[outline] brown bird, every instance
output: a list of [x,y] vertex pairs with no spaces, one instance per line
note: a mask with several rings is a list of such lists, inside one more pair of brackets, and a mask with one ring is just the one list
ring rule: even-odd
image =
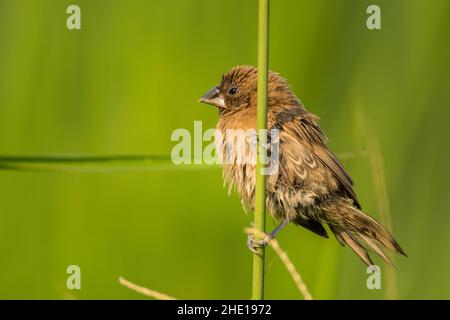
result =
[[[307,111],[289,87],[287,81],[277,73],[269,72],[268,93],[268,129],[278,129],[279,167],[277,172],[267,177],[266,205],[273,219],[281,222],[269,236],[273,237],[290,222],[303,227],[323,237],[329,238],[323,223],[328,226],[342,246],[348,245],[362,260],[367,265],[374,265],[367,251],[373,251],[388,263],[394,265],[382,248],[405,255],[404,251],[386,228],[363,212],[352,186],[353,182],[338,159],[327,147],[327,138],[317,123],[318,117]],[[257,93],[257,69],[250,66],[237,66],[222,76],[220,84],[206,93],[199,101],[217,107],[220,118],[216,128],[223,133],[228,130],[240,130],[256,129]],[[225,182],[229,185],[229,190],[236,189],[244,205],[254,209],[255,189],[255,163],[240,163],[235,156],[224,164],[223,174]],[[252,239],[248,244],[252,252],[257,245],[266,245],[268,239],[259,242]],[[226,153],[226,144],[221,144],[219,152]],[[242,147],[233,141],[231,149]]]

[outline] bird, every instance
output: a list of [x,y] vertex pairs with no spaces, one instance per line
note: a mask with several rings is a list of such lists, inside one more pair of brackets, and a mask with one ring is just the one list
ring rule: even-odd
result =
[[[386,251],[407,256],[399,244],[383,225],[363,211],[354,191],[352,179],[336,156],[327,146],[328,139],[318,124],[319,118],[307,110],[291,89],[286,79],[276,72],[268,71],[267,130],[278,130],[278,171],[266,178],[266,207],[272,218],[279,223],[266,239],[261,240],[249,239],[248,244],[249,249],[255,252],[258,246],[264,246],[286,226],[291,223],[304,228],[324,238],[329,238],[325,225],[329,228],[341,246],[348,246],[368,267],[374,264],[369,253],[375,253],[394,268],[393,262]],[[216,129],[222,133],[228,130],[256,130],[257,122],[257,85],[258,71],[256,67],[239,64],[223,74],[219,84],[215,86],[200,98],[199,102],[217,107],[219,118]],[[223,177],[229,191],[236,190],[244,207],[254,211],[256,171],[255,162],[238,162],[235,155],[223,164]],[[233,151],[243,146],[233,142],[219,145],[218,151],[223,157],[228,147]]]

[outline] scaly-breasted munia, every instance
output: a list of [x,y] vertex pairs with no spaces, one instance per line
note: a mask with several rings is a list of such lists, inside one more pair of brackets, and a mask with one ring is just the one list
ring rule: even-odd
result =
[[[291,222],[307,229],[323,237],[329,238],[323,224],[327,224],[341,245],[348,245],[363,261],[367,265],[373,265],[367,250],[372,250],[387,262],[393,264],[381,247],[406,255],[400,246],[385,227],[374,219],[363,213],[352,186],[353,182],[338,159],[327,147],[327,138],[317,123],[318,117],[307,111],[289,87],[287,81],[277,73],[269,72],[268,85],[268,129],[279,129],[279,168],[276,174],[268,177],[266,182],[267,208],[274,219],[282,222],[269,236],[274,237],[284,226]],[[222,76],[220,84],[212,89],[201,98],[200,102],[213,105],[218,108],[220,118],[216,128],[224,133],[227,129],[241,130],[256,129],[257,97],[257,69],[250,66],[237,66]],[[223,175],[225,180],[231,187],[235,187],[242,201],[253,209],[255,194],[255,164],[231,162],[224,163]],[[237,144],[231,147],[239,148]],[[251,246],[257,244],[252,241]]]

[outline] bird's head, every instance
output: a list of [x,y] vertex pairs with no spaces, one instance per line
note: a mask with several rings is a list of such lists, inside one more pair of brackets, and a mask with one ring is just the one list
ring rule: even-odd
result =
[[245,108],[252,104],[254,97],[256,97],[257,73],[257,69],[249,66],[238,66],[233,68],[222,76],[220,83],[207,92],[199,101],[200,102],[216,106],[221,111],[230,111]]
[[[203,103],[212,105],[218,108],[221,113],[231,112],[237,110],[249,107],[256,108],[257,102],[257,68],[250,66],[236,66],[222,76],[220,83],[207,92],[199,101]],[[269,71],[269,95],[268,99],[269,105],[284,104],[291,104],[297,100],[291,91],[285,79],[276,73]]]

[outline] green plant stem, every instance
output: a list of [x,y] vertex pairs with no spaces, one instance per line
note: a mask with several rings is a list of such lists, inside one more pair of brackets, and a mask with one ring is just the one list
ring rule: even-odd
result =
[[175,165],[172,161],[170,155],[79,155],[68,154],[64,155],[20,155],[16,156],[0,155],[0,171],[11,171],[74,172],[84,172],[88,173],[105,172],[133,172],[156,171],[181,170],[190,171],[197,170],[220,169],[219,165],[196,164],[188,165],[189,164]]
[[[369,158],[371,169],[373,183],[377,201],[378,212],[380,216],[381,221],[388,229],[392,233],[391,217],[390,213],[389,200],[387,189],[383,164],[383,158],[376,133],[370,120],[367,114],[360,106],[363,103],[356,99],[357,113],[359,121],[362,125],[363,131],[367,146],[367,154]],[[396,300],[398,297],[397,288],[398,288],[396,272],[385,262],[386,275],[385,280],[385,298],[388,300]],[[395,263],[395,255],[388,252],[387,255],[389,256],[393,263]]]
[[[166,171],[188,171],[219,170],[223,168],[220,164],[208,164],[204,163],[200,164],[185,164],[177,165],[172,162],[170,155],[95,155],[58,154],[54,155],[0,155],[0,171],[59,172],[91,173],[106,172],[143,172]],[[346,160],[366,156],[366,152],[345,152],[338,155],[341,160]]]
[[[388,197],[383,164],[383,158],[375,131],[371,124],[367,120],[365,125],[367,138],[367,143],[370,156],[370,162],[375,193],[376,194],[378,211],[380,215],[382,224],[383,223],[393,234]],[[397,300],[397,277],[394,269],[390,267],[387,263],[385,263],[386,269],[386,284],[385,297],[389,300]],[[388,253],[388,255],[395,264],[395,255]]]
[[[260,147],[267,145],[267,108],[268,86],[268,50],[269,28],[269,0],[259,0],[258,53],[258,88],[257,111],[257,127],[259,134],[259,155],[256,167],[256,180],[255,209],[254,218],[255,228],[265,234],[266,198],[266,180],[263,171],[266,155],[266,151]],[[264,299],[264,276],[265,250],[262,246],[253,256],[253,274],[252,299],[256,300],[260,300]]]

